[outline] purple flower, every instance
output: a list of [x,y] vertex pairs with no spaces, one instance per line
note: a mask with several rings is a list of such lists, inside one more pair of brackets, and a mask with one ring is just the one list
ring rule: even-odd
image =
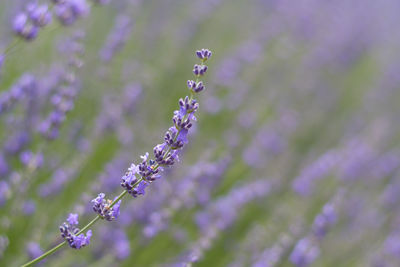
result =
[[151,182],[159,178],[160,177],[158,173],[159,173],[159,168],[156,168],[155,165],[156,164],[154,160],[148,160],[149,154],[150,153],[147,153],[143,156],[142,157],[141,155],[142,161],[138,166],[138,174],[146,181]]
[[93,210],[103,218],[107,220],[107,221],[111,221],[115,219],[119,216],[121,200],[119,200],[116,204],[111,207],[112,201],[108,199],[105,199],[105,195],[104,193],[100,193],[96,198],[91,201],[93,204]]
[[9,137],[5,143],[4,149],[7,154],[14,155],[18,153],[22,150],[30,143],[31,139],[30,134],[25,131],[23,131],[19,133],[16,133],[12,136]]
[[199,58],[203,61],[205,61],[212,57],[212,52],[210,50],[206,49],[200,49],[202,50],[198,50],[197,49],[196,54],[198,57]]
[[78,234],[80,230],[76,227],[76,223],[78,222],[77,214],[70,214],[67,220],[68,222],[69,223],[65,222],[59,227],[61,233],[61,237],[68,243],[71,248],[78,249],[88,245],[90,243],[90,239],[92,235],[92,231],[90,230],[87,231],[86,236],[82,233],[78,235],[76,234]]
[[84,16],[88,14],[90,10],[90,8],[86,2],[85,0],[68,0],[67,2],[69,3],[73,12],[77,17]]
[[112,213],[112,218],[113,216],[116,220],[117,219],[120,213],[120,208],[121,200],[119,200],[112,208],[113,212]]
[[135,174],[137,173],[138,169],[136,165],[135,164],[131,164],[131,165],[128,169],[128,170],[122,178],[122,182],[121,184],[124,188],[128,190],[132,188],[133,185],[136,181],[137,180]]
[[85,236],[84,234],[81,234],[75,237],[72,243],[72,247],[79,249],[89,244],[90,243],[90,239],[92,235],[92,231],[90,229]]
[[[149,160],[149,154],[147,153],[143,156],[141,156],[142,162],[136,166],[133,163],[131,166],[121,179],[121,185],[128,193],[134,197],[145,194],[145,188],[152,182],[161,177],[159,172],[163,170],[163,166],[172,166],[177,159],[178,161],[178,152],[188,141],[187,137],[189,130],[192,126],[192,121],[196,120],[194,114],[197,110],[199,106],[192,93],[190,99],[187,95],[184,99],[179,99],[179,110],[174,111],[173,120],[174,126],[170,127],[164,136],[164,143],[158,145],[153,148],[154,160]],[[198,52],[201,57],[203,62],[211,56],[211,52],[204,50]],[[189,81],[187,86],[192,87],[192,83],[196,84],[192,90],[197,91],[194,89],[203,88],[200,91],[204,88],[201,81],[197,82]],[[197,69],[204,74],[207,68],[206,66],[195,65],[195,69]],[[135,177],[136,174],[140,175],[140,178]]]
[[324,177],[336,166],[340,159],[341,154],[334,150],[328,150],[315,161],[302,170],[300,175],[295,178],[292,183],[292,187],[295,192],[299,194],[304,196],[309,195],[313,192],[316,182]]
[[69,179],[73,177],[74,171],[74,169],[56,169],[54,172],[50,181],[41,185],[38,189],[39,196],[46,197],[57,194],[59,192],[60,192],[63,187],[68,181]]
[[188,130],[186,129],[181,129],[178,135],[177,140],[178,141],[184,143],[182,144],[187,144],[188,142],[187,136],[188,132]]
[[292,263],[298,267],[306,267],[310,265],[318,257],[320,253],[320,249],[319,248],[314,242],[311,238],[307,237],[298,241],[298,242],[291,253],[289,258]]
[[[57,138],[59,133],[59,130],[62,124],[66,120],[66,116],[69,111],[73,109],[74,105],[74,100],[79,88],[73,84],[65,85],[60,88],[58,92],[51,97],[51,102],[55,109],[49,114],[47,118],[40,123],[38,130],[43,136],[49,140],[53,140]],[[74,81],[67,81],[64,83],[70,83]]]
[[136,173],[138,174],[149,182],[151,182],[158,178],[159,178],[158,172],[159,168],[155,171],[152,166],[154,166],[155,162],[151,160],[151,165],[148,165],[148,153],[145,154],[147,155],[141,156],[143,160],[141,164],[137,165],[132,164],[131,166],[125,174],[121,179],[121,186],[130,194],[134,197],[144,194],[144,189],[148,183],[144,181],[139,182],[135,175]]
[[55,7],[55,12],[57,17],[63,25],[68,26],[72,24],[79,18],[88,14],[90,10],[85,0],[66,0],[62,2],[60,1],[59,0]]
[[130,33],[132,29],[132,20],[128,15],[122,14],[116,17],[114,26],[107,38],[106,42],[100,52],[100,57],[103,61],[107,62],[111,61],[115,53],[123,49],[124,45],[130,37]]
[[40,153],[36,154],[29,150],[22,152],[20,156],[20,159],[23,164],[30,168],[37,169],[35,168],[40,168],[43,164],[43,154]]
[[1,177],[5,176],[8,172],[9,170],[9,166],[4,156],[0,153],[0,177]]
[[35,26],[43,27],[50,23],[52,19],[52,16],[50,11],[47,5],[42,5],[32,9],[29,13],[29,17]]
[[137,194],[140,195],[144,195],[145,193],[145,189],[148,185],[148,183],[144,181],[141,181],[138,185],[136,189],[137,189]]
[[101,240],[100,247],[101,245],[102,252],[113,253],[117,259],[121,260],[126,258],[130,255],[131,251],[130,244],[129,240],[126,234],[122,229],[113,227],[114,228],[105,227],[99,228],[99,236]]
[[168,147],[166,143],[162,143],[164,144],[159,144],[156,146],[155,146],[153,150],[155,158],[156,163],[163,166],[170,166],[174,164],[176,162],[174,161],[179,161],[178,151],[176,150],[169,151],[168,154],[164,155],[165,154]]
[[214,201],[204,210],[197,213],[195,217],[197,223],[202,233],[198,241],[195,242],[188,254],[190,255],[183,263],[181,262],[179,266],[185,266],[190,262],[194,262],[202,258],[205,250],[209,249],[213,243],[214,239],[218,237],[219,231],[225,230],[235,222],[239,213],[240,209],[253,200],[267,196],[271,191],[271,182],[266,179],[259,179],[250,183],[238,186],[233,189],[226,195]]
[[10,110],[14,107],[17,102],[23,99],[27,98],[29,99],[36,90],[36,81],[34,76],[30,74],[23,74],[15,84],[7,91],[0,93],[0,114]]
[[71,24],[75,22],[76,18],[69,6],[68,4],[62,3],[61,4],[57,4],[55,7],[55,13],[60,22],[65,26],[71,25]]
[[67,219],[67,222],[71,225],[77,225],[79,224],[78,219],[78,214],[70,213]]
[[13,29],[15,33],[23,38],[28,41],[32,40],[36,38],[39,30],[39,27],[35,25],[28,20],[28,16],[24,13],[19,13],[15,18],[13,22]]
[[170,127],[168,131],[165,134],[164,139],[166,144],[170,147],[175,150],[183,147],[184,143],[180,140],[177,139],[178,131],[176,128],[177,127]]
[[36,209],[36,205],[34,201],[30,200],[24,202],[22,208],[23,214],[28,216],[33,214],[34,213]]
[[165,143],[164,143],[156,145],[153,149],[154,157],[155,157],[155,161],[159,164],[166,164],[164,159],[163,157],[165,149],[168,148],[167,144]]
[[208,67],[205,65],[201,65],[195,64],[194,67],[193,72],[195,76],[203,76],[206,72]]
[[202,82],[201,81],[197,83],[196,82],[192,80],[188,80],[187,83],[188,88],[192,91],[196,93],[198,93],[204,90],[205,87],[204,86]]
[[[182,129],[188,130],[192,127],[192,123],[191,120],[195,121],[197,119],[195,118],[194,114],[197,110],[199,106],[197,102],[195,100],[191,100],[190,101],[188,97],[185,97],[185,99],[180,99],[179,102],[180,108],[178,112],[178,110],[174,111],[173,122],[175,126],[176,130],[184,130]],[[169,128],[171,134],[175,136],[178,132],[172,129],[173,127]],[[174,136],[173,139],[176,141]]]
[[[183,99],[181,98],[179,101],[179,105],[180,107],[178,116],[179,115],[183,120],[183,116],[187,115],[188,113],[188,120],[196,120],[194,114],[197,110],[199,106],[199,105],[195,99],[190,100],[187,96]],[[176,112],[175,110],[174,115],[177,115],[177,111]],[[181,126],[179,127],[182,128],[186,128],[182,126]],[[188,129],[189,127],[185,127]]]
[[29,256],[29,258],[33,259],[43,254],[43,251],[38,243],[34,242],[29,242],[26,247],[26,250]]
[[11,194],[11,189],[7,182],[3,180],[1,180],[0,183],[0,207],[5,203],[10,196]]
[[5,55],[4,54],[0,54],[0,72],[1,70],[5,60]]
[[400,234],[398,233],[392,232],[386,239],[384,243],[384,249],[387,254],[390,254],[399,258],[400,256]]

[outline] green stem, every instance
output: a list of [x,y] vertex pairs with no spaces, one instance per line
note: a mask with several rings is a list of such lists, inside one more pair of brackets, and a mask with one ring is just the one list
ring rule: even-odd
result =
[[14,38],[14,39],[10,45],[5,49],[3,54],[6,55],[8,55],[11,50],[15,47],[17,46],[20,41],[20,39]]
[[128,191],[124,190],[110,205],[110,208],[114,206],[118,201],[124,197],[127,192]]
[[66,241],[63,241],[63,242],[49,250],[45,253],[29,262],[21,266],[24,267],[31,266],[36,263],[37,263],[46,257],[52,254],[64,245],[66,244]]

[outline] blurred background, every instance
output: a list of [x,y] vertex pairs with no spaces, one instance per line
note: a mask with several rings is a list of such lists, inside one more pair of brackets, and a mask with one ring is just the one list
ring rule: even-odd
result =
[[139,163],[141,155],[163,141],[164,132],[172,125],[171,118],[180,98],[189,94],[185,81],[193,78],[192,65],[199,62],[195,54],[196,49],[207,48],[213,51],[204,80],[206,88],[198,97],[199,107],[196,123],[178,163],[164,172],[163,178],[149,186],[144,197],[124,197],[119,218],[114,222],[101,221],[92,227],[93,235],[89,246],[77,251],[65,246],[37,266],[298,266],[400,266],[400,184],[398,168],[400,164],[399,129],[400,71],[400,2],[396,0],[296,0],[213,0],[195,1],[173,0],[99,0],[33,1],[7,0],[0,3],[0,220],[0,266],[18,266],[36,257],[62,241],[58,228],[71,212],[78,213],[81,228],[95,216],[90,201],[102,191],[112,198],[121,192],[120,179],[132,162]]

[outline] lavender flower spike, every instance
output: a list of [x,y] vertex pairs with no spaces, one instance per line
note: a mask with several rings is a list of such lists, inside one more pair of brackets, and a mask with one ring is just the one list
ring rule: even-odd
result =
[[[93,209],[98,215],[85,226],[81,230],[76,227],[78,223],[78,218],[77,214],[70,214],[66,222],[59,227],[62,237],[65,241],[52,248],[40,256],[25,264],[24,267],[30,266],[36,263],[50,255],[67,243],[71,248],[78,249],[88,245],[93,232],[89,229],[86,234],[82,233],[96,223],[101,218],[110,221],[118,217],[121,200],[127,193],[134,197],[145,194],[145,189],[153,182],[161,177],[160,174],[164,169],[164,167],[172,166],[178,159],[178,153],[188,141],[187,135],[192,126],[192,122],[196,120],[195,113],[199,106],[194,97],[197,93],[204,89],[204,87],[199,79],[200,75],[196,75],[196,85],[201,85],[201,90],[191,90],[191,95],[179,100],[179,110],[176,110],[172,120],[174,125],[170,127],[164,137],[165,142],[154,147],[153,151],[155,159],[149,159],[149,153],[141,156],[142,162],[136,165],[132,163],[121,180],[121,186],[125,190],[112,201],[105,199],[105,194],[101,193],[92,201],[93,205]],[[211,57],[211,51],[204,49],[196,52],[197,56],[202,60],[201,66],[204,66],[204,62]],[[204,70],[207,67],[200,67]]]
[[148,159],[149,155],[142,156],[142,161],[139,165],[132,164],[126,173],[121,179],[121,185],[128,193],[134,197],[145,194],[145,188],[151,183],[160,177],[159,173],[163,171],[163,167],[168,167],[173,165],[178,159],[178,153],[188,141],[187,135],[195,120],[196,120],[195,113],[199,106],[194,97],[197,93],[201,92],[204,88],[202,81],[199,81],[199,77],[205,74],[207,67],[203,63],[211,57],[211,52],[205,48],[196,52],[197,56],[202,60],[201,65],[194,65],[194,73],[196,77],[196,81],[189,80],[187,83],[192,95],[179,100],[179,110],[174,111],[172,120],[174,125],[168,129],[164,137],[164,143],[156,145],[153,150],[154,154],[154,159]]

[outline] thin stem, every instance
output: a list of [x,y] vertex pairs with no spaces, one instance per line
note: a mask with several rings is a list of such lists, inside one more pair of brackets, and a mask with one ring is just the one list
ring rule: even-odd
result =
[[114,206],[118,201],[124,197],[127,192],[128,191],[124,190],[110,205],[110,208]]
[[30,266],[40,261],[46,257],[52,254],[64,245],[66,244],[66,241],[63,241],[63,242],[49,250],[45,253],[29,262],[21,266],[24,267]]
[[101,217],[102,216],[98,215],[96,217],[85,226],[75,235],[78,235],[82,233],[91,226],[98,221]]
[[16,47],[20,41],[20,39],[14,38],[14,39],[10,45],[5,49],[3,54],[6,55],[8,55],[14,47]]

